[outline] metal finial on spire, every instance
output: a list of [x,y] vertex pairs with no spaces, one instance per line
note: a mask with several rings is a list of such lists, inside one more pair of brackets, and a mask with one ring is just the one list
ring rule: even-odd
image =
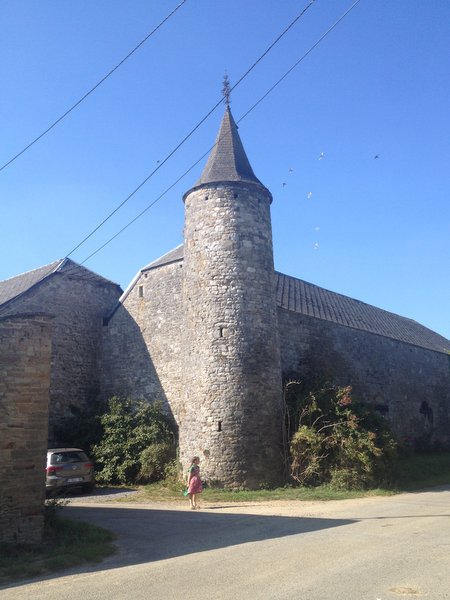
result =
[[224,77],[223,81],[222,92],[226,106],[229,106],[230,102],[230,98],[231,90],[230,81],[227,73],[226,71]]

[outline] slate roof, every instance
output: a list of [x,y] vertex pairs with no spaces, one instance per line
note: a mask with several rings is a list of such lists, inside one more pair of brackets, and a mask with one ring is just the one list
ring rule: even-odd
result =
[[125,290],[109,314],[107,320],[111,318],[116,311],[123,303],[133,289],[143,272],[178,261],[183,260],[183,245],[181,245],[140,269]]
[[61,272],[76,274],[105,283],[119,287],[118,285],[80,265],[69,259],[61,259],[49,264],[2,281],[0,281],[0,309],[6,304],[25,293],[35,286],[39,284],[54,273]]
[[[238,128],[231,113],[229,106],[227,106],[222,121],[219,132],[201,176],[192,189],[212,183],[231,182],[254,183],[266,189],[255,175],[246,154],[238,132]],[[183,196],[186,197],[190,190]]]
[[[450,341],[415,321],[392,313],[338,293],[333,292],[299,279],[276,272],[276,296],[278,306],[289,311],[378,335],[438,352],[445,353],[450,352]],[[163,266],[183,259],[183,244],[173,250],[142,269],[142,271]]]
[[415,321],[395,314],[340,294],[336,293],[307,282],[276,272],[276,286],[277,304],[284,309],[312,317],[342,325],[355,329],[372,333],[439,352],[445,353],[450,351],[450,341]]
[[24,273],[2,281],[0,281],[0,306],[25,292],[50,274],[56,271],[61,264],[61,259],[48,265],[43,266],[34,270]]
[[184,252],[183,251],[183,244],[179,245],[179,246],[142,268],[140,272],[143,272],[157,267],[163,265],[168,264],[172,262],[176,262],[183,259]]

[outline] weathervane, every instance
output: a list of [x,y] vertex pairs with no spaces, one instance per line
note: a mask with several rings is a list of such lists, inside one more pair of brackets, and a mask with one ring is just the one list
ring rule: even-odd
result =
[[231,89],[230,83],[227,72],[226,71],[224,77],[223,81],[222,92],[226,106],[228,107],[230,103],[230,99]]

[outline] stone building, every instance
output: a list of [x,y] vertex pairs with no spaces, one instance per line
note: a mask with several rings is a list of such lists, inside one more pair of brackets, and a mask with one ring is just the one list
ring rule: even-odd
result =
[[51,341],[52,319],[45,315],[27,314],[18,316],[0,317],[0,544],[38,543],[42,540],[44,522],[45,470],[44,470],[47,440],[50,375]]
[[75,408],[82,410],[91,403],[116,395],[162,401],[179,428],[180,458],[185,466],[192,455],[201,455],[203,476],[231,487],[252,487],[279,482],[282,474],[282,382],[289,379],[306,380],[311,375],[353,388],[355,397],[376,407],[389,421],[397,437],[410,440],[424,439],[450,446],[450,341],[416,322],[297,279],[274,271],[270,211],[272,196],[252,171],[228,105],[215,144],[199,181],[183,196],[185,215],[184,243],[141,269],[122,296],[117,285],[66,259],[0,283],[0,319],[27,313],[45,313],[53,317],[50,390],[50,441],[54,441],[53,430]]
[[0,317],[14,316],[26,313],[44,313],[53,317],[52,346],[51,362],[49,444],[58,443],[54,436],[55,426],[64,421],[74,407],[81,410],[89,403],[98,399],[100,384],[99,378],[101,350],[101,335],[104,317],[114,306],[122,291],[120,287],[68,259],[63,259],[43,267],[0,282]]
[[253,173],[228,106],[216,142],[199,181],[184,195],[185,211],[184,244],[141,269],[106,320],[103,333],[102,394],[162,400],[178,424],[181,461],[186,464],[190,455],[201,455],[203,475],[232,487],[249,486],[278,482],[282,472],[281,443],[282,379],[303,379],[313,372],[340,385],[353,385],[354,394],[367,403],[372,403],[389,420],[398,437],[414,439],[425,437],[449,446],[450,442],[450,341],[415,322],[273,270],[270,212],[271,194]]

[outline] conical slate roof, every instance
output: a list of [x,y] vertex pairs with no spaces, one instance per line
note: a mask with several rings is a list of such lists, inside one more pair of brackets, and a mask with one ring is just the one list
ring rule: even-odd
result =
[[255,175],[246,154],[239,135],[237,126],[231,113],[229,106],[227,105],[222,121],[218,135],[214,146],[210,154],[206,165],[199,179],[194,186],[194,188],[212,183],[231,182],[253,183],[265,188]]

